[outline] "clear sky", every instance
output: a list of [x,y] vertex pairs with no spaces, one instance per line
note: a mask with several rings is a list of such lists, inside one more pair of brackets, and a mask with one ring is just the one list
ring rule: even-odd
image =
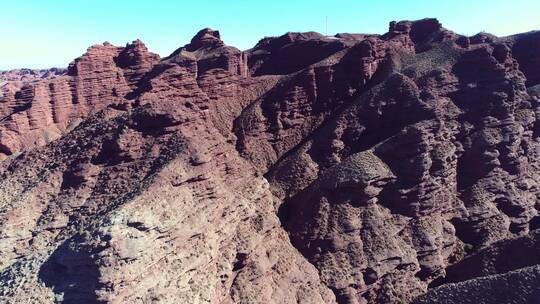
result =
[[122,45],[138,38],[144,41],[150,50],[165,56],[187,43],[200,28],[209,27],[220,30],[224,42],[244,50],[250,48],[262,37],[280,35],[288,31],[317,31],[325,34],[325,17],[328,16],[328,35],[340,32],[363,33],[383,33],[387,31],[389,20],[412,20],[427,17],[436,17],[447,28],[461,34],[472,35],[482,30],[500,36],[540,29],[540,0],[421,0],[413,1],[343,0],[283,0],[251,1],[229,0],[225,1],[137,0],[48,0],[0,0],[0,69],[27,67],[33,68],[64,67],[73,59],[83,54],[89,45],[108,41],[116,45]]

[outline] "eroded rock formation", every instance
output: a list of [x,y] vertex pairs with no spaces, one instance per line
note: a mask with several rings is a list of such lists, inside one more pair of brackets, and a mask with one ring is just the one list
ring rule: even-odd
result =
[[[340,34],[330,38],[316,33],[293,33],[263,39],[252,49],[243,52],[224,43],[217,30],[203,29],[189,43],[162,60],[138,40],[121,48],[106,43],[92,47],[63,71],[46,76],[41,72],[31,79],[13,78],[16,72],[1,74],[6,83],[18,81],[20,85],[3,86],[0,112],[0,299],[6,302],[67,303],[432,303],[450,299],[458,304],[482,298],[489,302],[515,299],[517,304],[539,301],[538,282],[540,210],[540,68],[540,37],[536,31],[502,38],[483,33],[468,38],[444,29],[436,19],[390,22],[389,32],[382,35]],[[512,297],[514,286],[522,286],[524,293]]]

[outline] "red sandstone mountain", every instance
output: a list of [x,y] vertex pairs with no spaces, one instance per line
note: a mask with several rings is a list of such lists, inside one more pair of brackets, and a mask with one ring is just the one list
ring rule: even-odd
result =
[[254,48],[243,52],[224,43],[217,30],[203,29],[189,43],[162,60],[138,40],[123,47],[95,44],[64,71],[39,72],[11,71],[0,74],[3,83],[0,101],[0,301],[7,303],[442,303],[538,303],[540,299],[540,242],[540,32],[532,32],[501,38],[484,33],[466,38],[443,28],[436,19],[393,22],[385,35],[339,34],[331,38],[310,31],[262,39]]

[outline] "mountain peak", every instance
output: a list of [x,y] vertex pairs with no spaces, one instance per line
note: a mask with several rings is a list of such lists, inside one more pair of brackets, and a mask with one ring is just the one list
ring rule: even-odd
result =
[[198,49],[205,48],[217,48],[225,45],[221,39],[219,31],[208,28],[204,28],[197,33],[192,39],[189,45],[185,46],[188,51],[194,51]]

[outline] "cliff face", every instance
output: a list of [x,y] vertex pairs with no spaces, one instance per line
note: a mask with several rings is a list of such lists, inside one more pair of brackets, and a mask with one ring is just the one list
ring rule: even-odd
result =
[[75,126],[90,113],[98,111],[110,104],[117,103],[124,99],[125,95],[133,89],[138,81],[153,65],[159,61],[159,56],[148,52],[143,43],[137,40],[123,48],[115,47],[108,43],[93,46],[82,56],[69,65],[66,73],[57,73],[48,77],[43,76],[43,81],[24,81],[19,90],[3,89],[0,101],[0,160],[19,152],[43,145],[60,137]]
[[[316,33],[291,33],[261,40],[254,48],[243,52],[224,43],[218,31],[203,28],[188,44],[161,60],[138,40],[121,48],[106,44],[93,46],[62,72],[22,79],[17,71],[2,74],[3,85],[0,107],[0,278],[0,299],[6,302],[69,303],[411,303],[428,303],[448,297],[460,301],[488,296],[499,302],[505,299],[519,281],[525,292],[514,298],[523,303],[538,301],[538,265],[540,216],[540,68],[540,36],[535,32],[500,38],[485,34],[465,38],[443,28],[435,18],[416,21],[393,22],[385,35],[340,34],[329,38]],[[502,298],[489,290],[496,284],[500,290]]]

